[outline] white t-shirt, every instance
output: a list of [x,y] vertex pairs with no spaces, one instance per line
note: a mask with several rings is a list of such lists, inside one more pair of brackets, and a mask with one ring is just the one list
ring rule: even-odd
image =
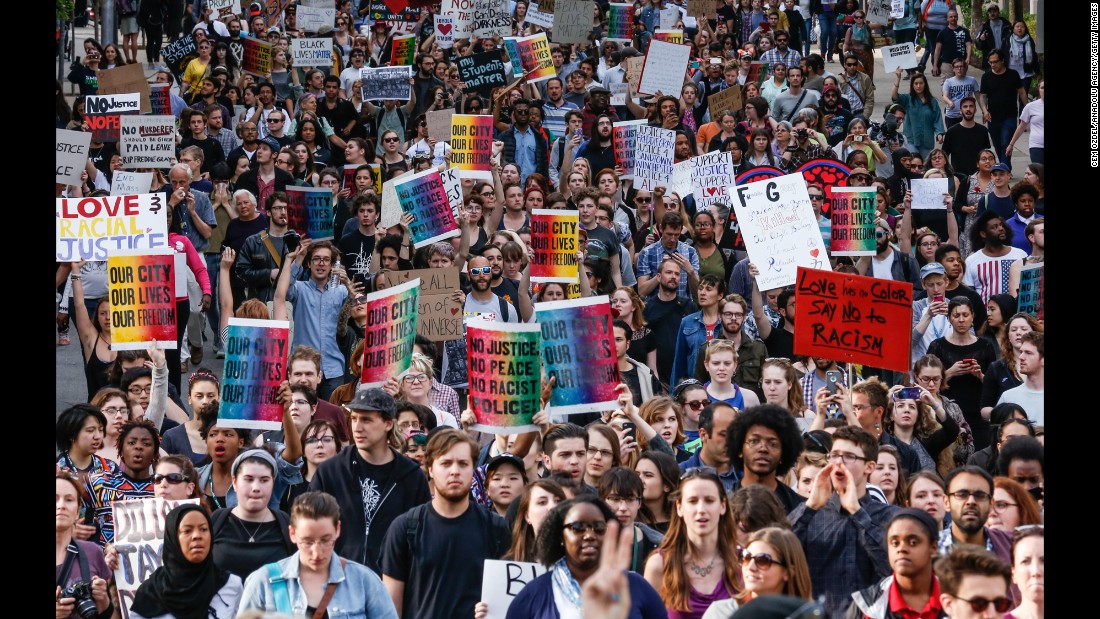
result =
[[1044,426],[1045,415],[1044,414],[1044,391],[1033,391],[1027,388],[1025,383],[1002,393],[997,403],[1000,404],[1006,402],[1016,404],[1023,408],[1029,419],[1036,425]]
[[969,255],[965,261],[965,271],[962,279],[962,283],[974,289],[981,296],[983,303],[987,303],[992,295],[1008,293],[1010,270],[1012,263],[1027,256],[1026,252],[1013,246],[1008,253],[1003,256],[993,257],[987,255],[984,251],[980,249]]
[[1029,148],[1044,148],[1045,137],[1044,116],[1045,102],[1040,99],[1027,104],[1023,109],[1020,118],[1021,121],[1028,123],[1029,127],[1029,131],[1028,144]]
[[872,256],[871,260],[872,264],[872,276],[879,279],[893,280],[893,276],[891,271],[893,263],[895,259],[893,250],[888,254],[886,259],[880,261],[876,256]]

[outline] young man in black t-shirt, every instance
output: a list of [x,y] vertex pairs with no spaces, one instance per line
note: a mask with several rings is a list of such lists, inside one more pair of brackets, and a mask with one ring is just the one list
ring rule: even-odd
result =
[[657,354],[657,368],[660,380],[667,381],[671,377],[673,360],[676,340],[683,317],[699,310],[691,299],[678,296],[681,268],[675,260],[667,258],[660,263],[656,277],[658,281],[657,289],[645,300],[644,319],[653,332],[652,337],[657,350],[669,351],[669,354]]
[[343,265],[350,277],[367,278],[372,255],[376,244],[377,223],[380,209],[377,196],[370,194],[359,194],[353,200],[350,209],[351,215],[357,218],[359,224],[357,228],[341,238],[337,246],[344,258]]

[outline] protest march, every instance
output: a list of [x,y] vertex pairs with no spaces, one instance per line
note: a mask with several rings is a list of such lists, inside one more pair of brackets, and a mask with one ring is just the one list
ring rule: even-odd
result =
[[56,410],[55,615],[59,619],[333,617],[480,619],[1043,618],[1045,605],[1045,295],[1044,2],[917,0],[639,0],[630,3],[569,0],[106,0],[59,11],[55,163]]

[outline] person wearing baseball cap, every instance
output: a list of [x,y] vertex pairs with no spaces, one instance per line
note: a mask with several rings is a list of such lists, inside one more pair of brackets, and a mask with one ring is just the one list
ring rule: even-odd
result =
[[844,139],[847,132],[847,127],[853,117],[852,113],[836,84],[829,83],[824,85],[822,89],[821,112],[824,117],[824,132],[830,146],[834,147]]
[[921,267],[920,272],[921,285],[926,293],[925,297],[913,302],[913,315],[920,319],[913,325],[911,359],[915,361],[925,354],[931,342],[948,333],[950,329],[947,313],[949,300],[946,295],[948,280],[944,266],[938,262],[930,262]]
[[336,554],[364,564],[380,574],[380,557],[385,534],[391,523],[400,515],[412,508],[431,501],[427,481],[416,462],[400,454],[390,446],[388,439],[393,430],[396,403],[393,397],[380,388],[365,388],[357,391],[351,402],[345,405],[353,443],[318,467],[310,484],[310,490],[325,491],[337,498],[340,508],[343,533],[336,541]]
[[496,512],[501,516],[505,516],[511,503],[520,497],[527,482],[524,461],[519,457],[509,453],[503,453],[490,460],[486,466],[486,483],[488,495]]

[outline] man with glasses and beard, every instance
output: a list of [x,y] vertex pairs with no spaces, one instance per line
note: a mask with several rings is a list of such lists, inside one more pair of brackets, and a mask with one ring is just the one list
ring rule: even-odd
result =
[[466,318],[479,316],[485,319],[504,322],[520,322],[519,314],[514,306],[492,292],[491,287],[491,282],[493,278],[493,269],[488,259],[478,255],[468,262],[468,272],[471,285],[471,292],[467,295],[464,307],[464,323]]
[[767,51],[760,57],[760,61],[771,64],[779,62],[784,64],[789,67],[797,65],[801,62],[802,54],[795,49],[787,47],[790,39],[789,33],[785,30],[776,30],[774,34],[775,38],[776,48]]
[[764,308],[766,304],[764,296],[759,289],[757,281],[760,271],[754,263],[748,263],[749,274],[752,279],[752,311],[754,320],[758,330],[760,339],[766,344],[769,356],[790,359],[794,357],[794,350],[795,293],[792,287],[784,289],[777,296],[777,306],[778,312],[782,318],[778,327],[774,327],[765,313]]
[[994,486],[992,476],[979,466],[965,465],[950,472],[945,481],[947,489],[946,495],[951,516],[951,526],[940,533],[938,548],[941,555],[948,555],[957,544],[972,544],[988,550],[1007,563],[1011,564],[1012,534],[1002,530],[985,527],[991,509]]
[[286,265],[292,270],[291,274],[296,280],[301,270],[295,263],[287,265],[285,261],[285,242],[283,237],[288,229],[287,196],[282,192],[274,192],[265,203],[269,223],[267,230],[247,237],[238,253],[234,269],[237,277],[247,285],[247,298],[256,299],[268,303],[273,301],[275,284],[281,271]]

